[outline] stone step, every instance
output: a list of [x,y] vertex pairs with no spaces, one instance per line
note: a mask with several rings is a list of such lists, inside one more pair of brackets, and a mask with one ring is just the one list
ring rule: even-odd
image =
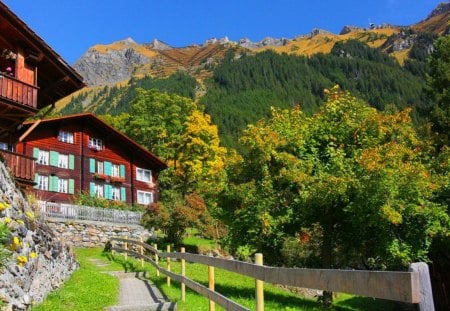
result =
[[151,281],[147,279],[148,272],[135,272],[131,273],[123,272],[108,272],[119,279],[119,294],[118,305],[109,307],[105,310],[114,311],[139,311],[156,310],[161,311],[176,310],[177,308],[176,303],[170,302],[168,300]]
[[125,305],[108,307],[104,310],[109,311],[175,311],[177,310],[177,306],[175,302],[166,302],[164,303],[159,303],[144,305]]

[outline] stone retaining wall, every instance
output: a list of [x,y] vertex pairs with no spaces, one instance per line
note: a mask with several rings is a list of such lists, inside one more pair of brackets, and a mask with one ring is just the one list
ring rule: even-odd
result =
[[78,266],[70,247],[62,243],[55,237],[54,233],[47,225],[36,218],[30,204],[15,184],[9,171],[0,159],[0,223],[3,228],[7,228],[7,237],[1,240],[3,250],[6,254],[5,261],[0,263],[0,300],[4,302],[4,310],[27,310],[31,305],[40,303],[51,291],[61,286]]
[[117,224],[102,222],[79,220],[72,220],[52,218],[45,220],[51,229],[55,232],[56,236],[67,244],[77,247],[104,247],[106,242],[112,237],[122,237],[126,236],[131,238],[138,239],[141,237],[146,241],[150,235],[150,232],[142,227],[137,225]]

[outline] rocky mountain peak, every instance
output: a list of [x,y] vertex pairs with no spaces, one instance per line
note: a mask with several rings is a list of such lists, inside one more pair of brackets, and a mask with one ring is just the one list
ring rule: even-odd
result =
[[230,42],[229,38],[226,36],[222,38],[211,38],[205,41],[203,45],[204,46],[206,46],[212,44],[226,44]]
[[160,40],[155,38],[152,42],[147,45],[150,48],[156,50],[163,51],[172,49],[172,47],[166,43]]
[[448,3],[442,3],[438,4],[438,6],[431,12],[427,18],[428,19],[429,19],[435,16],[440,15],[445,13],[450,12],[450,2],[446,2]]

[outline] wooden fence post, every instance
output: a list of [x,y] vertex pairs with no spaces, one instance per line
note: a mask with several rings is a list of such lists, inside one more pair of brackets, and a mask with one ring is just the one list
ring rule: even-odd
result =
[[[182,302],[185,302],[185,283],[184,278],[186,275],[186,266],[184,257],[182,257],[181,262],[181,273],[182,277],[181,286],[181,296]],[[185,253],[185,249],[183,246],[181,249],[181,253],[183,254]]]
[[[171,259],[170,257],[167,257],[167,269],[170,273],[171,269],[170,265]],[[167,286],[170,287],[171,283],[171,279],[168,275],[167,277]],[[167,249],[166,250],[169,255],[170,252],[170,245],[167,245]]]
[[409,270],[413,272],[417,272],[419,275],[420,299],[419,308],[420,311],[435,311],[434,304],[432,290],[430,277],[428,265],[423,262],[419,262],[410,264]]
[[115,245],[115,241],[113,240],[111,240],[111,253],[114,257],[115,251],[114,249]]
[[[128,244],[126,240],[125,245],[125,261],[127,261],[128,257],[127,251],[128,249]],[[127,238],[129,237],[125,236],[125,240],[129,239]]]
[[[156,242],[154,245],[155,251],[155,262],[158,267],[159,258],[158,257],[158,250]],[[156,272],[156,276],[159,277],[160,275],[159,269],[157,267]]]
[[[141,256],[142,256],[143,256],[144,252],[143,246],[141,244],[140,248],[140,252]],[[144,265],[144,261],[143,257],[141,257],[141,266],[143,269]],[[143,243],[143,239],[141,235],[140,240],[140,242]]]
[[[208,277],[209,289],[213,291],[215,290],[215,279],[214,270],[214,266],[208,266]],[[215,302],[211,300],[209,300],[209,310],[211,311],[215,311]]]
[[[255,287],[256,307],[256,311],[264,311],[264,287],[263,289],[264,284],[262,280],[255,279]],[[256,253],[255,256],[255,264],[258,265],[263,265],[263,257],[262,253]]]

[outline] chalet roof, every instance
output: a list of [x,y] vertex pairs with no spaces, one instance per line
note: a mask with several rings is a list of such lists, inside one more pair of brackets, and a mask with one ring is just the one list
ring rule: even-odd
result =
[[69,65],[48,45],[0,0],[0,47],[15,51],[18,48],[22,49],[28,61],[35,63],[39,69],[37,85],[40,87],[38,102],[38,109],[49,105],[85,86],[83,82],[83,78]]
[[[66,125],[70,122],[80,122],[97,130],[104,133],[107,133],[109,140],[114,141],[116,144],[142,158],[152,163],[161,170],[167,168],[167,164],[155,155],[133,140],[120,132],[103,121],[92,113],[81,113],[79,114],[75,114],[45,119],[41,120],[38,126],[32,131],[36,131],[36,129],[51,124],[59,123]],[[23,124],[22,131],[24,131],[32,125],[36,121],[28,121]]]

